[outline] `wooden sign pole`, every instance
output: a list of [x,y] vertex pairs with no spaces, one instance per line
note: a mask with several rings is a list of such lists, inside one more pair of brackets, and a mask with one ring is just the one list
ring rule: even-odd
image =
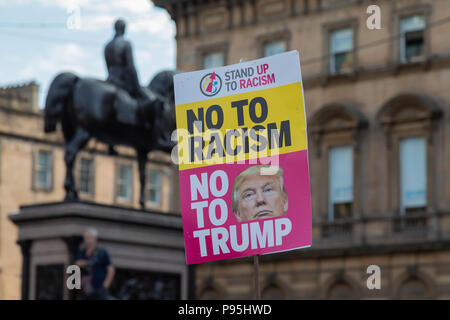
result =
[[255,255],[253,258],[254,264],[254,286],[255,296],[255,300],[261,300],[261,295],[259,283],[259,255]]

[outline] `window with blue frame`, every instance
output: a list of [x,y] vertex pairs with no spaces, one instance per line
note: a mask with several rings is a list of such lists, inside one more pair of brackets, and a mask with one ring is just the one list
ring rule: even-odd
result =
[[404,214],[408,212],[425,210],[427,203],[427,182],[426,137],[412,137],[403,139],[400,142],[400,213]]
[[79,191],[86,194],[93,195],[94,193],[94,160],[90,158],[81,158],[80,160],[79,175]]
[[131,165],[120,164],[118,167],[117,186],[117,199],[121,201],[125,201],[130,202],[132,201],[133,181],[133,170]]
[[416,14],[418,15],[409,16],[401,19],[400,26],[400,50],[401,62],[412,62],[418,59],[423,58],[425,49],[425,42],[424,31],[426,26],[425,19],[424,15],[420,14]]
[[147,202],[152,205],[155,206],[161,206],[162,200],[161,193],[162,195],[162,171],[153,169],[151,169],[150,171],[149,169],[147,188]]
[[348,218],[352,216],[353,206],[353,146],[337,146],[329,149],[329,208],[328,212],[330,221],[337,219]]
[[330,74],[337,74],[351,71],[353,68],[354,59],[353,54],[354,47],[353,32],[353,28],[346,28],[342,29],[335,30],[330,33]]
[[36,156],[35,162],[34,183],[34,188],[37,190],[51,190],[53,187],[53,154],[51,151],[39,150]]

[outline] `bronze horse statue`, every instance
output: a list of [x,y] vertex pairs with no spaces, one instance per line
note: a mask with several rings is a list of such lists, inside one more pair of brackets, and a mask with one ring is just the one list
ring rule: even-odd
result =
[[[44,129],[46,133],[56,131],[57,122],[61,122],[62,130],[66,145],[64,158],[66,166],[66,173],[64,186],[66,193],[64,201],[78,201],[78,196],[73,175],[73,166],[78,152],[93,138],[110,146],[119,145],[125,145],[136,149],[139,168],[140,186],[140,205],[144,210],[145,204],[146,163],[148,152],[158,150],[170,152],[174,144],[167,138],[175,128],[175,119],[173,77],[176,71],[162,71],[155,76],[147,87],[141,87],[142,92],[147,96],[146,103],[141,103],[132,97],[125,91],[108,82],[89,78],[82,78],[72,73],[62,73],[57,75],[51,83],[46,100],[44,119]],[[155,128],[164,128],[165,132],[155,130]]]

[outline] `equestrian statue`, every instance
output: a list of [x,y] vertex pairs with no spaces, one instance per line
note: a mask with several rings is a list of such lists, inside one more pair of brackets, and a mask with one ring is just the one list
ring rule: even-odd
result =
[[82,78],[72,73],[66,72],[58,74],[51,83],[46,99],[44,119],[44,131],[48,133],[56,130],[57,123],[60,121],[65,142],[65,157],[66,173],[64,185],[66,193],[64,201],[78,201],[78,196],[73,175],[73,167],[78,152],[93,138],[108,145],[110,154],[115,154],[114,145],[126,145],[136,150],[139,169],[140,185],[140,206],[145,209],[145,201],[146,164],[148,152],[158,150],[169,153],[175,144],[170,139],[171,132],[175,129],[175,115],[173,77],[176,71],[164,71],[157,73],[147,87],[140,87],[134,63],[131,44],[124,37],[126,25],[123,20],[117,20],[115,24],[115,37],[105,46],[105,58],[108,71],[108,77],[106,81],[89,78]]

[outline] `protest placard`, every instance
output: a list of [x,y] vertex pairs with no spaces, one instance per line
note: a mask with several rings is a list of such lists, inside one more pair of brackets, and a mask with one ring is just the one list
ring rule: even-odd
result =
[[285,251],[310,246],[312,229],[307,144],[306,121],[299,55],[296,50],[281,54],[243,63],[199,71],[177,74],[174,79],[178,145],[177,150],[180,174],[181,206],[187,264],[197,263]]

